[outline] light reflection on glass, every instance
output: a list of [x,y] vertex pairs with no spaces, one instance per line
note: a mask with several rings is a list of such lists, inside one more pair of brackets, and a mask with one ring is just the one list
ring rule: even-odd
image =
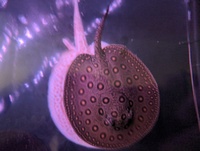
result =
[[56,0],[55,2],[57,9],[61,9],[64,5],[69,5],[69,0]]
[[46,19],[45,18],[41,18],[41,21],[44,26],[48,25],[48,23]]
[[[12,22],[5,25],[3,33],[4,38],[2,42],[0,40],[0,63],[2,63],[4,59],[4,55],[9,51],[12,51],[8,48],[12,45],[13,45],[12,40],[16,41],[17,42],[17,46],[15,51],[18,51],[20,48],[20,51],[30,51],[33,49],[25,49],[30,45],[27,45],[27,42],[35,40],[38,37],[34,35],[36,35],[41,34],[46,31],[44,30],[50,28],[56,32],[59,30],[57,24],[58,26],[58,20],[57,16],[51,13],[49,14],[40,14],[42,13],[37,11],[39,20],[35,20],[34,18],[34,21],[26,15],[22,14],[18,15],[17,18],[21,25],[17,26],[13,25]],[[35,85],[38,85],[44,76],[46,70],[53,67],[57,63],[59,58],[61,54],[56,50],[54,51],[58,53],[55,53],[51,56],[44,56],[42,63],[40,67],[36,73],[30,81],[25,80],[25,81],[13,89],[13,90],[8,96],[10,102],[12,103],[23,93],[27,90],[28,90]],[[88,35],[95,30],[100,22],[100,18],[94,18],[85,29],[85,34]],[[55,2],[57,9],[61,9],[62,7],[71,5],[70,1],[68,0],[55,0]],[[114,0],[110,5],[110,12],[112,12],[121,6],[122,2],[121,0]],[[5,7],[8,1],[4,0],[0,0],[0,7]],[[0,114],[3,109],[3,101],[1,101],[0,104]],[[104,10],[108,7],[106,6],[105,6]],[[101,11],[99,12],[103,12],[105,11]],[[58,14],[60,13],[59,11]]]
[[[86,36],[87,35],[93,32],[97,27],[100,22],[101,18],[95,18],[89,25],[86,29],[87,29],[85,32]],[[109,9],[109,13],[112,13],[113,12],[122,5],[122,0],[117,0],[113,1],[110,5]],[[102,14],[105,14],[107,7],[105,7],[102,12]]]
[[[117,9],[117,8],[121,6],[122,2],[122,0],[116,0],[112,2],[109,7],[109,13],[111,13]],[[103,10],[103,14],[105,14],[107,8],[106,8],[104,9]]]
[[8,0],[0,0],[0,8],[5,8],[7,5]]
[[7,50],[5,45],[2,45],[2,48],[1,48],[5,54],[6,50]]
[[17,41],[19,45],[20,46],[24,45],[25,42],[24,41],[22,38],[18,38]]
[[40,28],[37,23],[33,23],[33,30],[34,28],[35,32],[39,33],[37,32],[40,32]]
[[0,113],[4,111],[5,105],[5,100],[2,98],[0,98]]
[[15,99],[14,99],[13,95],[9,94],[9,98],[11,103],[14,103]]
[[1,53],[0,56],[0,62],[2,62],[2,58],[3,58]]
[[21,15],[19,16],[18,17],[18,18],[22,24],[28,24],[28,22],[25,16]]
[[27,88],[29,88],[29,84],[27,83],[26,83],[23,85]]
[[28,28],[26,28],[25,34],[27,38],[32,39],[33,37]]

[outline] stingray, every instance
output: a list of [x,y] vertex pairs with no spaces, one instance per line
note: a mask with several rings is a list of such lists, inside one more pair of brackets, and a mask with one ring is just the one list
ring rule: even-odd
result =
[[[49,96],[49,107],[53,120],[58,128],[67,138],[76,143],[88,147],[110,149],[117,149],[126,147],[132,145],[144,137],[154,126],[159,113],[159,93],[157,84],[153,76],[149,70],[141,60],[129,50],[126,46],[117,44],[107,44],[102,46],[101,39],[104,23],[110,9],[108,9],[97,29],[94,42],[94,45],[88,46],[86,41],[78,7],[78,2],[74,0],[74,24],[75,48],[68,39],[62,40],[70,51],[70,53],[62,56],[61,60],[55,68],[50,79]],[[70,61],[66,61],[70,56]]]

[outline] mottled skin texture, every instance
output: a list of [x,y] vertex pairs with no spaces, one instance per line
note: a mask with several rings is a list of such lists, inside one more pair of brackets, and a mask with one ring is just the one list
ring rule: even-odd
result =
[[64,96],[64,101],[67,114],[72,125],[78,135],[84,140],[90,144],[100,148],[115,149],[128,146],[136,142],[146,135],[151,130],[155,123],[159,113],[159,94],[157,84],[149,70],[142,62],[142,61],[129,51],[125,46],[113,44],[101,49],[101,36],[104,23],[108,10],[97,30],[95,40],[95,55],[83,54],[79,55],[73,62],[70,67],[66,77]]

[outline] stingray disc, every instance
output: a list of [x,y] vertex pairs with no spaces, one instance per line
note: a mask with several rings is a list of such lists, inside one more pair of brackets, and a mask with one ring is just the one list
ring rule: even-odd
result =
[[65,105],[68,117],[72,125],[79,136],[87,142],[95,146],[110,148],[119,148],[130,145],[137,141],[149,132],[156,121],[159,111],[159,96],[157,84],[147,67],[134,55],[123,46],[115,45],[110,45],[103,49],[106,55],[108,66],[103,67],[97,62],[93,61],[95,56],[84,54],[78,56],[72,64],[67,74],[65,88]]
[[72,63],[66,76],[64,95],[64,103],[67,115],[71,124],[78,135],[86,142],[98,148],[115,149],[125,147],[135,143],[147,134],[151,130],[155,123],[159,113],[159,96],[158,87],[152,75],[148,69],[140,59],[129,51],[124,45],[110,45],[102,49],[99,42],[104,21],[103,20],[97,31],[95,42],[96,42],[95,49],[95,55],[83,54],[79,55]]

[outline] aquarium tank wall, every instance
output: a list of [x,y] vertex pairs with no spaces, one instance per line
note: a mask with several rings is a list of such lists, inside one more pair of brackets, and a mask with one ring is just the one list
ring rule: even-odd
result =
[[0,151],[10,150],[15,151],[23,150],[30,151],[101,151],[108,150],[131,151],[167,151],[171,150],[198,151],[200,147],[200,92],[199,56],[200,44],[200,0],[178,0],[174,1],[168,0],[142,0],[138,1],[132,0],[23,0],[0,0]]

